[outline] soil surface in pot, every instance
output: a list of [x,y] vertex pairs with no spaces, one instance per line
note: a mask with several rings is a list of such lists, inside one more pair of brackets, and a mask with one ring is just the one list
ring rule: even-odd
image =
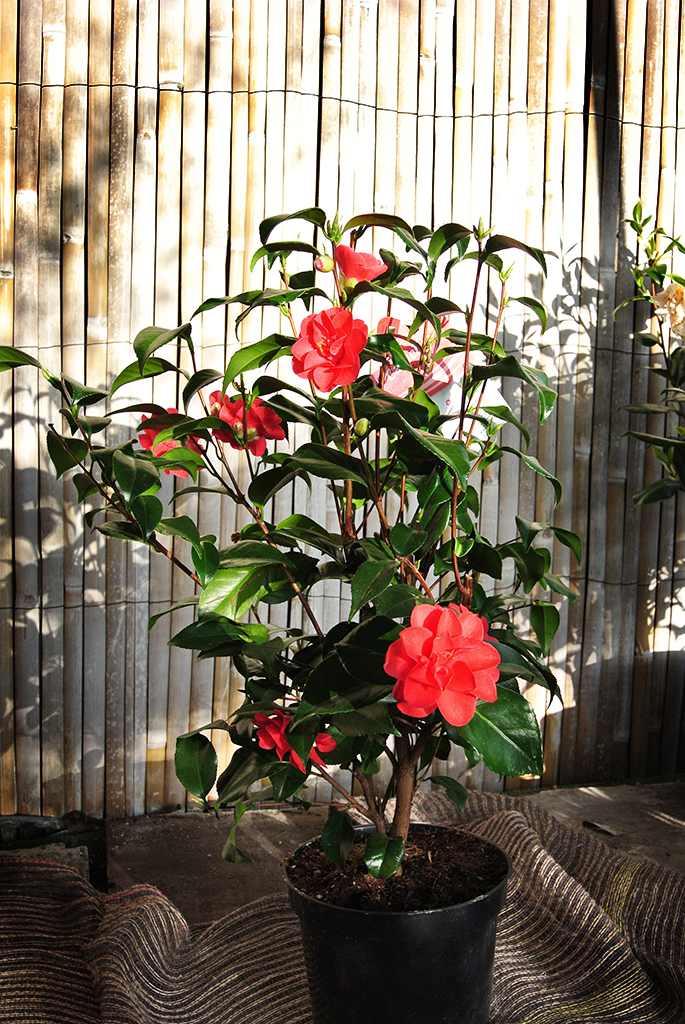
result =
[[367,872],[363,859],[364,839],[356,840],[352,847],[344,873],[326,857],[318,839],[306,845],[286,861],[286,874],[294,886],[307,895],[333,905],[367,911],[408,911],[438,909],[470,900],[494,889],[507,873],[509,863],[501,852],[474,834],[458,830],[438,830],[411,833],[406,844],[401,873],[386,879],[376,879]]

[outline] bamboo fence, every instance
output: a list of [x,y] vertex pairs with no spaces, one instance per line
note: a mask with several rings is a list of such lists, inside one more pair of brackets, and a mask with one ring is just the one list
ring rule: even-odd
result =
[[[583,564],[545,534],[557,574],[576,591],[550,655],[564,703],[534,697],[546,747],[543,779],[502,780],[455,757],[448,769],[473,788],[500,789],[666,776],[685,771],[685,544],[683,500],[634,510],[630,496],[659,473],[659,465],[625,432],[631,424],[625,405],[656,395],[644,369],[650,353],[633,343],[634,307],[612,310],[633,293],[627,260],[635,244],[623,221],[638,197],[668,231],[682,232],[685,198],[685,28],[680,0],[611,0],[580,5],[574,0],[79,0],[0,0],[0,342],[22,348],[55,369],[103,387],[131,360],[130,340],[147,324],[173,327],[209,296],[237,293],[261,281],[248,267],[263,216],[317,204],[345,216],[376,209],[422,225],[483,220],[554,254],[544,281],[531,261],[516,266],[509,290],[542,298],[551,317],[544,337],[529,317],[511,318],[504,341],[543,368],[561,395],[554,415],[540,428],[530,396],[509,385],[505,396],[531,433],[535,451],[563,482],[566,501],[554,511],[550,486],[514,464],[500,463],[482,485],[483,526],[503,542],[513,512],[576,531],[584,542]],[[183,805],[172,762],[176,735],[227,714],[239,703],[238,680],[228,663],[197,660],[166,642],[188,619],[184,610],[165,617],[148,634],[147,617],[192,591],[170,562],[85,531],[66,481],[55,481],[43,448],[46,426],[60,417],[53,392],[28,365],[0,378],[2,453],[0,460],[0,813],[132,815]],[[236,307],[205,313],[195,343],[204,365],[221,368],[235,346],[278,324],[271,310],[235,330]],[[276,516],[304,506],[323,522],[334,514],[322,489],[309,495],[300,481],[276,498]],[[199,526],[227,544],[239,521],[205,494]],[[339,591],[328,583],[315,601],[327,627],[344,612]],[[162,377],[154,382],[153,400],[174,407],[181,398]],[[121,391],[122,404],[151,398],[141,384]],[[297,609],[277,608],[277,622],[296,621]],[[185,513],[197,515],[197,496],[183,499]],[[231,753],[224,733],[216,737],[224,757]]]

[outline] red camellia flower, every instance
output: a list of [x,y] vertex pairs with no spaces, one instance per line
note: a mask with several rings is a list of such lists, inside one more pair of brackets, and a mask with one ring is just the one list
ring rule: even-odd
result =
[[351,289],[361,281],[370,281],[376,279],[388,270],[388,266],[372,254],[358,252],[346,245],[336,245],[335,250],[335,260],[339,268],[342,288]]
[[[155,437],[165,428],[149,428],[139,432],[139,441],[143,449],[151,451],[155,457],[159,457],[167,452],[182,447],[186,447],[201,454],[202,450],[192,436],[181,441],[170,438],[155,444]],[[190,476],[186,470],[178,468],[164,469],[165,473],[184,478]],[[167,412],[173,414],[178,414],[178,409],[168,407]],[[143,415],[142,420],[148,420],[149,416]]]
[[397,679],[393,694],[402,713],[412,717],[426,717],[437,708],[446,720],[454,726],[463,726],[473,718],[477,698],[493,703],[497,697],[496,685],[499,675],[500,654],[488,641],[487,621],[464,607],[452,605],[445,607],[423,604],[413,608],[409,625],[388,648],[384,667],[386,672]]
[[[305,766],[299,756],[293,749],[285,735],[292,718],[280,710],[276,710],[268,716],[260,712],[255,715],[254,719],[259,745],[262,749],[275,750],[279,760],[283,761],[288,755],[291,763],[302,772],[306,774]],[[325,766],[317,751],[324,753],[332,751],[336,745],[336,741],[326,733],[322,732],[317,735],[309,756],[311,760],[320,765]]]
[[213,434],[221,441],[230,444],[235,450],[247,447],[252,454],[258,457],[264,454],[266,447],[266,440],[283,440],[285,436],[281,419],[272,409],[258,398],[254,399],[250,406],[245,410],[243,398],[239,398],[231,400],[217,391],[210,394],[210,414],[219,417],[227,423],[231,431],[214,430]]
[[364,348],[368,338],[368,329],[363,321],[354,319],[350,310],[335,307],[325,311],[307,316],[302,322],[298,339],[292,347],[294,374],[312,381],[320,391],[330,391],[336,386],[349,384],[356,380],[360,370],[359,355]]

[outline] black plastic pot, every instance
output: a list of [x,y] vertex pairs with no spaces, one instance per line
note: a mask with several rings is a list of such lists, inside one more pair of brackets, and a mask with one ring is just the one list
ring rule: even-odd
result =
[[[466,902],[437,910],[398,912],[370,912],[336,907],[302,893],[286,878],[290,903],[300,921],[313,1014],[314,1024],[377,1024],[381,1020],[404,1024],[486,1024],[489,1020],[497,917],[503,903],[512,861],[499,850],[509,869],[495,889]],[[359,833],[368,834],[372,829],[359,829]],[[413,829],[437,828],[417,825]]]

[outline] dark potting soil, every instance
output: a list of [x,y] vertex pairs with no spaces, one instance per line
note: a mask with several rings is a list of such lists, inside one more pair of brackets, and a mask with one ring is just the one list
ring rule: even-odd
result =
[[507,873],[509,862],[499,850],[474,834],[454,829],[411,833],[406,844],[401,873],[386,879],[376,879],[367,872],[363,861],[364,839],[355,840],[343,873],[324,853],[318,839],[304,846],[286,861],[287,876],[294,886],[305,894],[333,905],[367,911],[407,911],[436,909],[461,903],[488,892],[497,886]]

